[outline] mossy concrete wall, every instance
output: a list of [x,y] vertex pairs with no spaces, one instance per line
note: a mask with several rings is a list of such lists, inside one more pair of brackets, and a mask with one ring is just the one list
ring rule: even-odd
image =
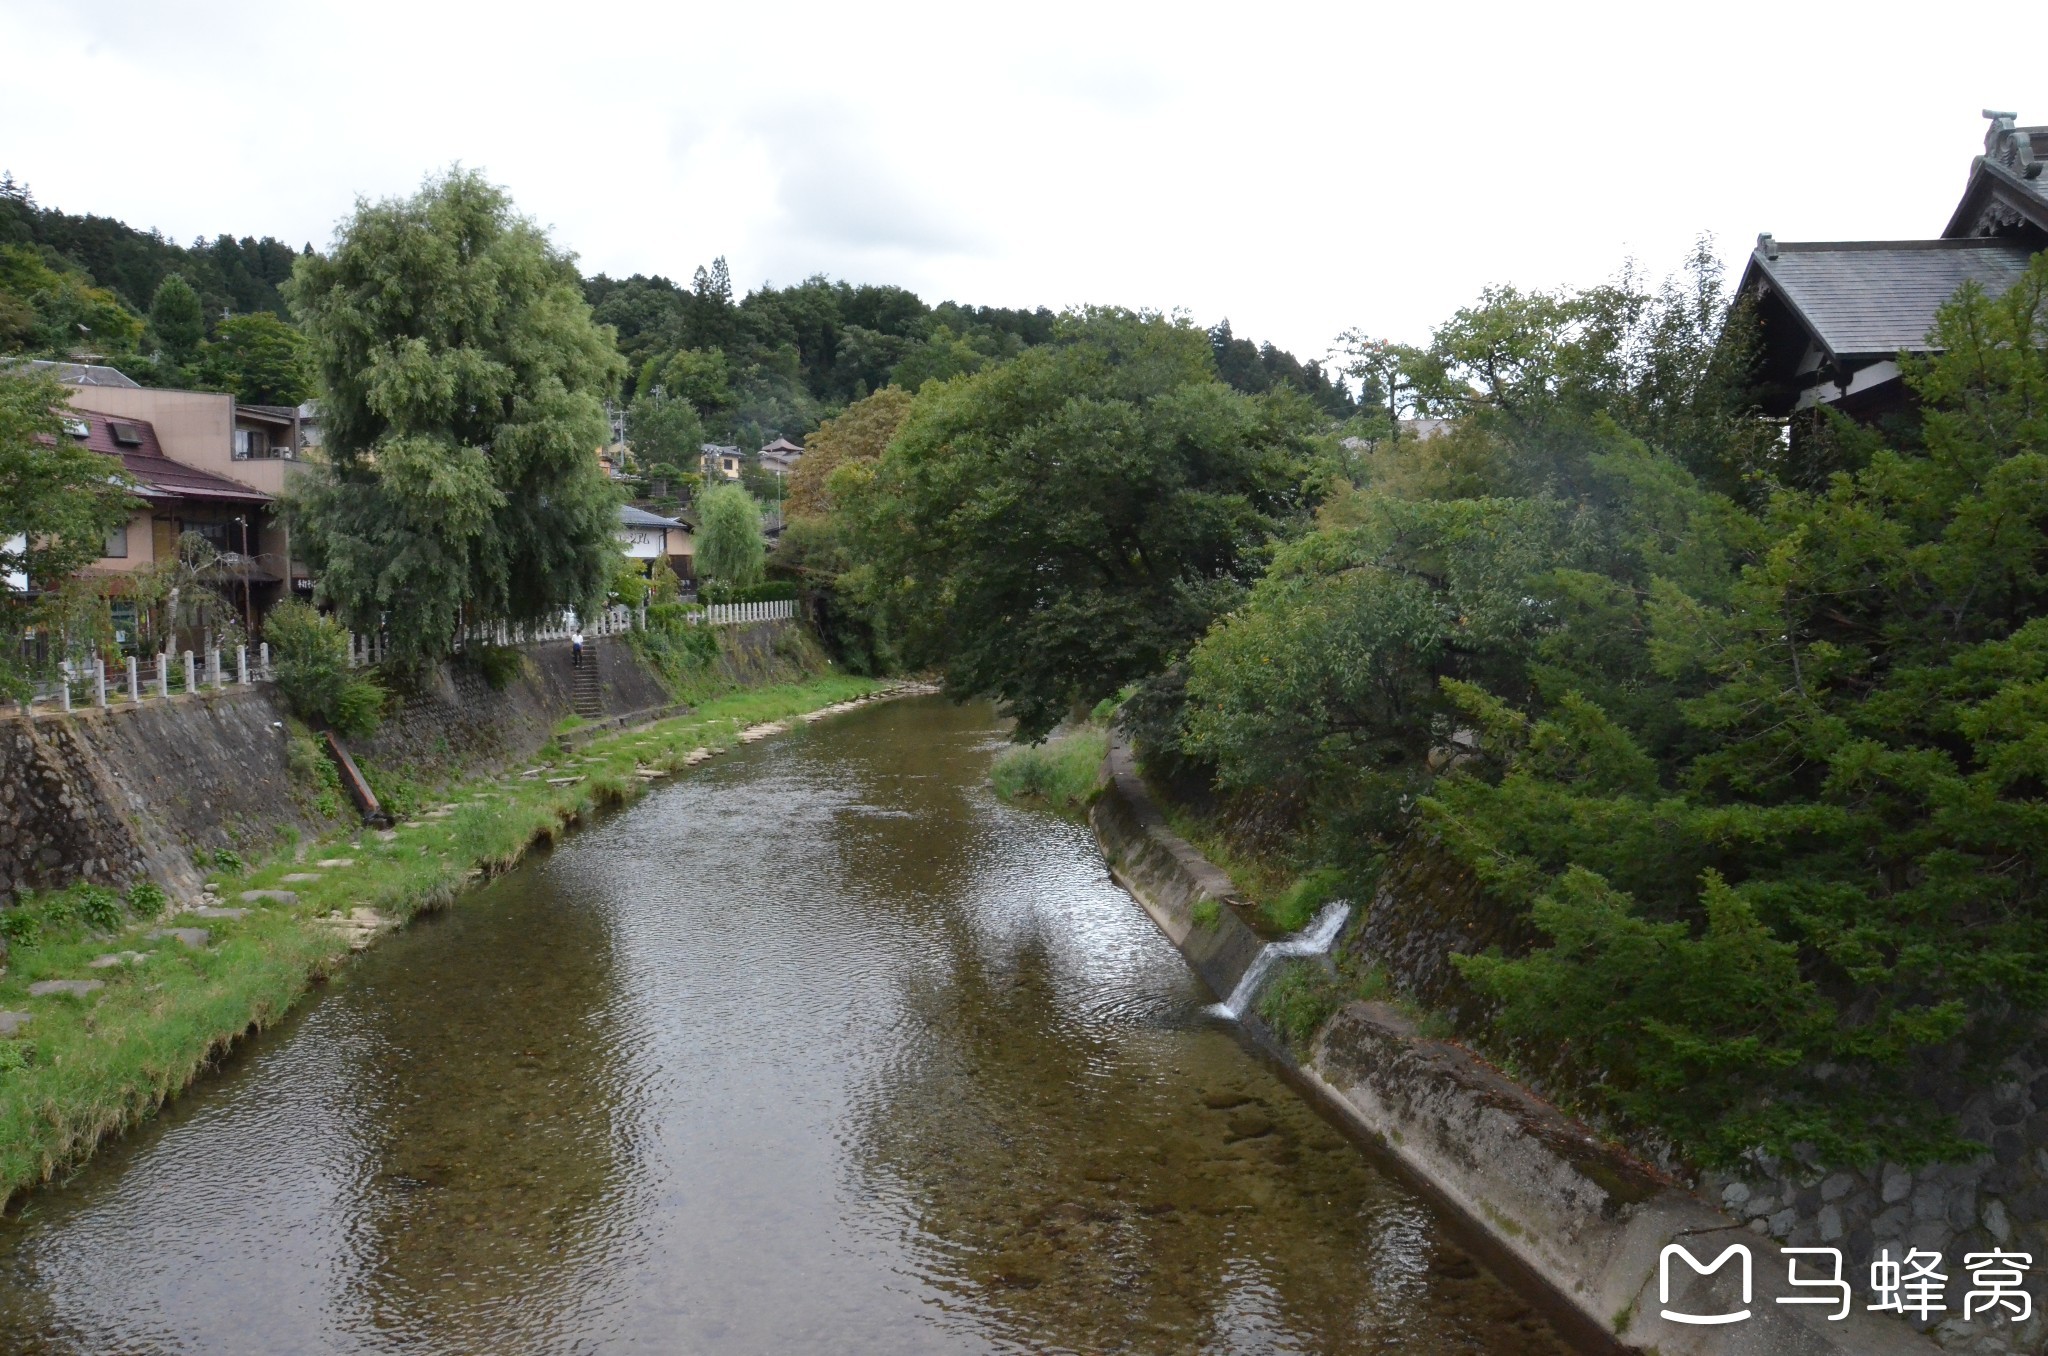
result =
[[[1623,1153],[1458,1045],[1422,1036],[1400,1012],[1383,1003],[1353,1002],[1325,1023],[1300,1062],[1253,1022],[1252,1032],[1326,1111],[1372,1143],[1427,1196],[1464,1221],[1506,1273],[1548,1293],[1564,1328],[1583,1344],[1683,1356],[1931,1356],[1940,1348],[1912,1327],[1868,1314],[1862,1277],[1845,1272],[1860,1297],[1846,1321],[1830,1322],[1812,1305],[1778,1305],[1777,1299],[1812,1295],[1788,1285],[1786,1264],[1771,1240]],[[1228,901],[1229,878],[1169,829],[1119,737],[1106,762],[1107,781],[1090,817],[1112,871],[1214,991],[1228,994],[1258,951],[1257,936],[1225,907],[1222,929],[1194,927],[1191,913],[1198,900]],[[1704,1265],[1733,1243],[1748,1247],[1753,1263],[1749,1318],[1737,1324],[1706,1326],[1667,1321],[1661,1311],[1712,1314],[1728,1310],[1730,1275],[1701,1276],[1674,1261],[1669,1299],[1660,1294],[1661,1251],[1674,1242],[1689,1247]]]

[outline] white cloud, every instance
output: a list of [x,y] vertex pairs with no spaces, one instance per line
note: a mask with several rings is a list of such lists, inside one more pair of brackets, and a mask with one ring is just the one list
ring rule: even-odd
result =
[[821,272],[992,305],[1175,305],[1314,357],[1347,325],[1411,339],[1492,281],[1547,285],[1605,277],[1629,253],[1661,272],[1703,228],[1736,260],[1759,229],[1787,239],[1915,236],[1940,229],[1982,134],[1976,110],[1994,103],[2048,121],[2032,54],[1901,4],[1866,4],[1853,23],[1799,26],[1782,8],[1491,4],[1207,9],[1188,5],[908,6],[439,5],[428,1],[205,6],[0,0],[0,160],[49,204],[155,226],[180,239],[224,231],[324,242],[357,197],[410,192],[425,173],[456,161],[484,168],[591,270],[678,276],[723,253],[742,285]]

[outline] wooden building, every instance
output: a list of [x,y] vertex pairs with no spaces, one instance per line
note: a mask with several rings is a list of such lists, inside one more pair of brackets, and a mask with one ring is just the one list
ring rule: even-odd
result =
[[1745,270],[1737,294],[1753,304],[1760,345],[1758,382],[1764,411],[1782,416],[1827,405],[1866,423],[1903,411],[1912,404],[1897,363],[1901,354],[1925,353],[1936,312],[1966,283],[1975,283],[1992,297],[2004,293],[2048,244],[2048,126],[2017,126],[2014,114],[1985,112],[1990,122],[1982,154],[1974,158],[1964,191],[1939,238],[1923,240],[1864,242],[1781,242],[1762,234]]

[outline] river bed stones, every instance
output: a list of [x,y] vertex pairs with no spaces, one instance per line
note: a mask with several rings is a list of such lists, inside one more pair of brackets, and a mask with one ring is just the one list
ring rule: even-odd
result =
[[82,998],[104,987],[104,982],[99,980],[54,979],[39,981],[31,984],[28,989],[29,995],[37,997],[62,994]]
[[148,953],[129,951],[104,954],[95,958],[87,964],[90,969],[105,969],[136,964],[148,959]]
[[[245,918],[250,911],[240,908],[199,907],[188,911],[191,915],[203,918],[234,920]],[[274,895],[285,895],[287,899],[279,902],[295,902],[297,897],[286,892],[262,892]]]
[[0,1037],[11,1037],[17,1034],[23,1025],[33,1020],[35,1014],[9,1011],[0,1011]]
[[566,777],[552,778],[547,779],[549,785],[558,787],[574,785],[585,780],[584,775]]
[[319,874],[315,872],[296,872],[284,875],[280,878],[282,883],[289,884],[303,884],[316,883],[324,878]]
[[319,860],[314,864],[318,867],[328,869],[343,869],[353,867],[356,863],[353,858],[329,858]]
[[[298,895],[290,891],[271,889],[257,889],[241,892],[240,899],[246,903],[257,904],[265,903],[294,904],[298,899]],[[224,911],[220,916],[230,916],[239,917],[245,914],[244,910]],[[203,909],[194,912],[205,913]]]
[[152,931],[146,934],[148,940],[175,940],[188,947],[195,949],[204,949],[210,942],[210,931],[202,928],[167,928]]

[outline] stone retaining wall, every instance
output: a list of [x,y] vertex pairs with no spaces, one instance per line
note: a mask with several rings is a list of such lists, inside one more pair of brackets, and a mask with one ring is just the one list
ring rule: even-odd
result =
[[[148,876],[182,899],[196,894],[205,874],[192,855],[226,848],[249,854],[270,850],[284,829],[314,835],[333,826],[318,813],[311,788],[295,783],[288,769],[286,713],[272,685],[262,684],[64,713],[0,712],[0,905],[22,888],[47,889],[85,880],[122,887]],[[524,674],[496,692],[474,670],[444,665],[368,739],[350,745],[359,763],[433,779],[492,772],[536,753],[571,710],[570,649],[566,642],[531,646]],[[722,652],[715,669],[720,681],[740,686],[802,678],[821,669],[821,657],[785,624],[719,627]],[[640,664],[625,639],[605,638],[594,648],[606,711],[638,719],[676,710],[658,679]]]
[[[1853,1310],[1844,1321],[1829,1321],[1812,1305],[1778,1305],[1778,1299],[1811,1296],[1788,1285],[1787,1264],[1773,1241],[1631,1158],[1455,1044],[1423,1036],[1386,1004],[1354,1002],[1341,1010],[1316,1034],[1305,1063],[1298,1063],[1263,1032],[1264,1042],[1331,1114],[1373,1143],[1425,1193],[1483,1237],[1510,1275],[1537,1284],[1561,1307],[1566,1331],[1588,1347],[1608,1345],[1669,1356],[1931,1356],[1941,1348],[1903,1323],[1871,1315],[1862,1276],[1845,1271],[1857,1294]],[[1214,990],[1226,993],[1256,953],[1257,938],[1223,947],[1187,922],[1191,901],[1218,897],[1228,878],[1170,830],[1135,772],[1122,737],[1114,737],[1106,765],[1107,783],[1091,812],[1091,823],[1115,874]],[[1753,1264],[1748,1319],[1712,1327],[1669,1321],[1662,1312],[1717,1314],[1734,1294],[1728,1272],[1697,1276],[1681,1261],[1672,1263],[1670,1298],[1659,1293],[1663,1249],[1676,1242],[1707,1264],[1732,1244],[1747,1247]]]

